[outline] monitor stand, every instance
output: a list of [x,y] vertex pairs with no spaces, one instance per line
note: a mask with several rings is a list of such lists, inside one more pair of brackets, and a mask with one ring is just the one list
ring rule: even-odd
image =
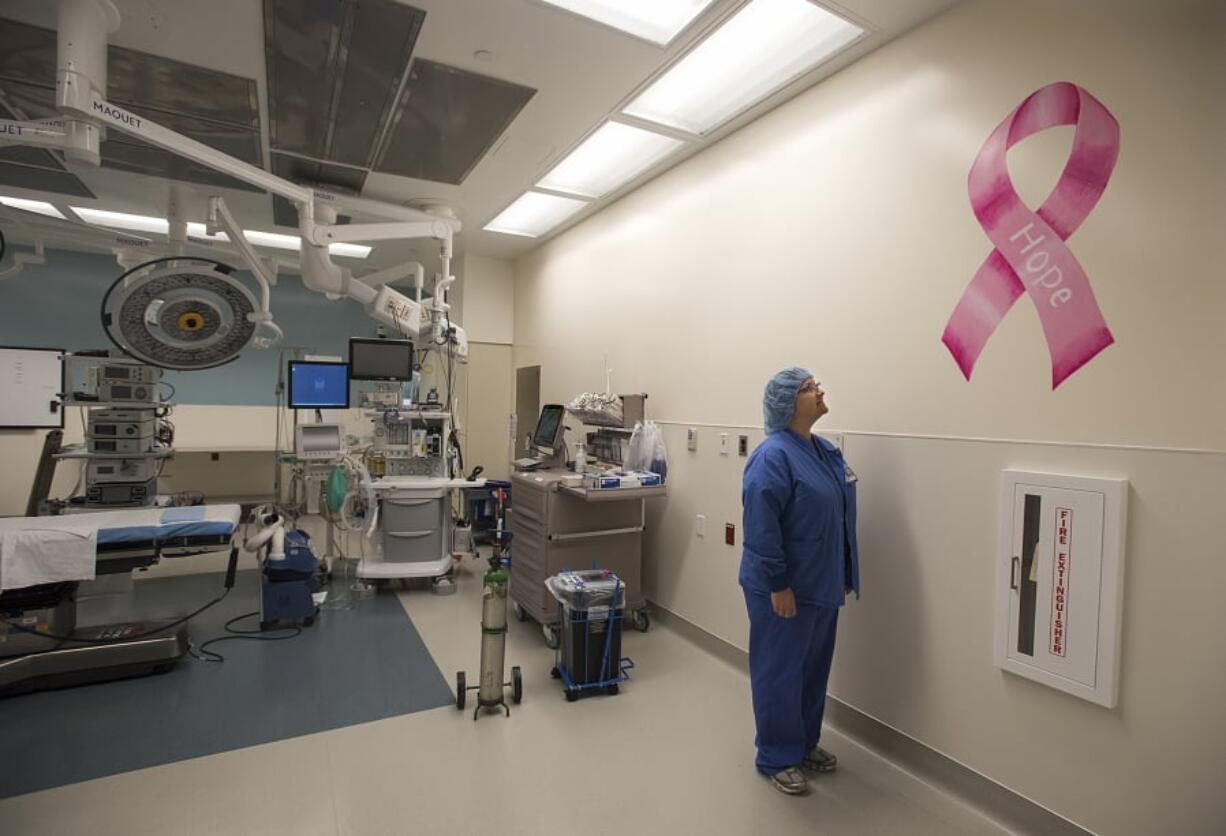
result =
[[318,425],[324,423],[321,409],[315,409],[315,420]]

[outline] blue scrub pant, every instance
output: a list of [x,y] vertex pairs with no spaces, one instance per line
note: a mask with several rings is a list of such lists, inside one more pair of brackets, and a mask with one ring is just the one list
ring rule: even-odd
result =
[[756,745],[758,752],[755,763],[759,771],[768,774],[799,765],[804,757],[820,740],[828,679],[831,668],[839,610],[837,606],[798,605],[796,617],[787,620],[774,614],[769,595],[744,590],[750,622],[749,656],[753,702],[757,730]]

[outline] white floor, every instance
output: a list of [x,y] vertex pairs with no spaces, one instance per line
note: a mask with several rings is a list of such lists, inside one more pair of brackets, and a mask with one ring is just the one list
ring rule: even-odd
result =
[[[815,778],[810,796],[785,797],[753,770],[753,728],[747,677],[658,624],[644,635],[627,630],[623,649],[638,665],[619,695],[567,703],[549,672],[554,660],[536,624],[511,621],[507,658],[524,669],[524,700],[508,718],[490,712],[474,723],[471,712],[448,707],[115,776],[0,801],[0,834],[91,834],[501,834],[771,834],[985,834],[1006,832],[982,816],[830,730],[822,744],[841,758],[838,772]],[[476,681],[480,647],[480,561],[467,563],[457,594],[443,598],[419,589],[398,594],[449,683],[462,668]],[[47,741],[71,758],[71,741]]]

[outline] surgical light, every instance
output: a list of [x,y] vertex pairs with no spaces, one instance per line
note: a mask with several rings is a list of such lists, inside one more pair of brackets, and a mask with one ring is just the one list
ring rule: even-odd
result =
[[549,231],[588,205],[586,201],[529,191],[524,194],[487,224],[484,229],[488,231],[535,238]]
[[0,196],[0,204],[62,220],[67,220],[63,214],[54,206],[48,202],[14,197]]
[[682,145],[684,141],[651,131],[615,122],[609,121],[591,135],[537,183],[537,187],[593,198],[602,197],[643,172]]
[[[71,210],[83,220],[95,225],[141,232],[169,234],[169,222],[164,218],[160,218],[86,207],[72,206]],[[253,245],[277,249],[296,251],[301,250],[301,240],[299,236],[253,230],[243,230],[244,237]],[[332,243],[328,247],[330,254],[364,259],[369,256],[372,247],[350,243]],[[186,226],[189,237],[207,240],[220,241],[228,240],[224,233],[209,235],[204,224],[197,222],[188,222]]]
[[667,44],[710,4],[713,0],[543,0],[548,3],[652,42],[662,46]]
[[704,134],[820,64],[861,35],[864,30],[807,0],[754,0],[703,41],[628,105],[625,114],[697,134]]

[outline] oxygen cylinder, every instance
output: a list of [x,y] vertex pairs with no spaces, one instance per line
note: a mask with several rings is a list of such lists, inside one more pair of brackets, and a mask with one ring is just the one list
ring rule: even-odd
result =
[[483,585],[482,640],[480,667],[479,703],[483,705],[500,704],[503,699],[503,674],[507,625],[507,572],[499,567],[486,572]]

